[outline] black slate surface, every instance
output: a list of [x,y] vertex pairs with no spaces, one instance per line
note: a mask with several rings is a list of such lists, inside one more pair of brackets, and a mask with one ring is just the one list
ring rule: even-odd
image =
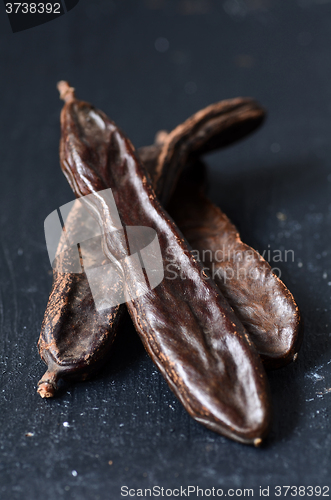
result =
[[[259,497],[259,487],[269,488],[269,498],[276,498],[275,486],[330,486],[331,326],[331,257],[330,238],[331,216],[331,2],[327,0],[304,0],[281,2],[274,0],[137,0],[95,1],[81,0],[76,7],[55,21],[13,35],[4,9],[0,8],[1,121],[0,142],[1,173],[0,192],[1,245],[0,250],[0,361],[1,365],[0,412],[0,499],[103,499],[120,500],[122,485],[137,490],[159,486],[167,498],[176,498],[176,488],[194,486],[224,495],[245,496],[244,488],[253,488],[254,497]],[[169,129],[211,102],[240,95],[256,97],[268,110],[268,119],[261,130],[243,142],[207,158],[210,171],[210,194],[239,227],[244,240],[262,252],[280,250],[284,261],[274,263],[299,304],[305,324],[305,340],[296,364],[269,374],[274,410],[273,429],[263,449],[256,449],[227,440],[194,422],[180,405],[144,351],[129,321],[117,342],[110,363],[94,380],[74,386],[52,402],[40,399],[35,387],[45,368],[38,355],[36,344],[52,281],[42,225],[48,213],[74,198],[59,168],[58,154],[60,101],[54,84],[60,79],[67,79],[76,87],[78,96],[90,101],[110,115],[130,137],[136,147],[151,143],[157,129]],[[189,498],[202,498],[195,491]]]

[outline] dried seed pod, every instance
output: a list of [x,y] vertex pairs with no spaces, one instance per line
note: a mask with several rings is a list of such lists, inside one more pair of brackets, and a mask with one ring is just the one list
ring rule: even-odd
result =
[[[125,305],[116,306],[105,312],[97,312],[85,272],[78,274],[61,271],[61,260],[58,267],[53,273],[53,285],[42,325],[39,343],[40,356],[48,366],[48,370],[39,382],[38,391],[42,397],[52,397],[64,381],[82,380],[93,374],[107,358],[111,350],[113,340],[119,329],[126,311]],[[264,110],[254,100],[246,98],[238,98],[217,103],[196,114],[182,126],[176,128],[175,140],[169,140],[173,136],[164,132],[159,134],[155,145],[143,148],[139,151],[152,178],[155,178],[157,161],[165,140],[168,139],[168,149],[173,152],[164,154],[164,158],[171,162],[171,154],[176,155],[179,147],[189,154],[191,148],[192,152],[199,154],[211,148],[228,144],[239,139],[259,126],[264,117]],[[80,206],[76,204],[65,223],[66,231],[74,234],[86,220]],[[66,239],[62,236],[58,250],[61,259],[65,259],[66,255],[61,253]],[[70,90],[64,85],[64,95],[70,96]],[[182,169],[184,165],[180,162],[177,168]],[[178,160],[185,160],[183,153]],[[190,128],[194,134],[194,141],[190,133]],[[97,251],[96,246],[93,251]]]
[[[43,397],[52,397],[58,390],[64,380],[84,380],[101,367],[109,352],[117,331],[117,327],[126,311],[125,306],[117,306],[101,311],[96,310],[94,301],[85,272],[77,273],[67,272],[77,253],[77,247],[66,251],[66,233],[78,234],[82,225],[86,225],[86,217],[81,205],[77,202],[70,212],[65,223],[66,232],[62,234],[59,244],[57,262],[53,272],[53,284],[43,321],[38,345],[40,356],[48,366],[48,369],[38,384],[38,393]],[[91,248],[91,259],[97,251],[97,244],[95,248]]]
[[161,146],[160,153],[157,157],[153,179],[157,194],[163,204],[167,204],[182,170],[186,164],[190,156],[200,156],[215,149],[226,146],[247,135],[257,128],[263,121],[265,117],[265,111],[257,102],[250,98],[237,98],[223,101],[211,105],[197,112],[183,123],[179,125],[168,135],[164,134],[158,137],[157,148]]
[[[103,249],[108,259],[116,264],[123,277],[128,310],[146,349],[176,395],[193,418],[215,431],[247,444],[259,444],[269,429],[270,411],[267,382],[260,359],[241,324],[212,281],[206,279],[199,264],[193,259],[184,240],[174,224],[157,200],[146,172],[135,156],[131,143],[106,115],[89,104],[76,99],[68,84],[61,82],[59,88],[66,101],[61,114],[61,136],[60,155],[62,168],[75,194],[80,197],[96,193],[95,197],[89,200],[88,207],[102,229],[103,235]],[[117,223],[100,191],[111,188],[122,223],[126,226],[146,226],[154,229],[157,233],[164,263],[170,247],[172,255],[172,262],[177,272],[174,278],[165,265],[165,276],[160,285],[137,298],[134,288],[141,278],[137,269],[126,259],[118,260],[118,254],[126,252],[125,241],[118,238]]]
[[[218,104],[216,113],[211,106],[197,113],[176,128],[168,135],[164,133],[157,137],[154,145],[139,149],[139,155],[151,174],[156,188],[160,190],[162,198],[172,192],[172,186],[176,185],[174,193],[167,207],[179,228],[194,250],[198,251],[204,265],[209,271],[213,279],[246,328],[267,369],[276,369],[282,367],[296,359],[302,342],[302,324],[299,309],[291,293],[280,279],[273,273],[270,265],[258,252],[241,241],[238,231],[225,214],[206,197],[204,170],[202,164],[196,162],[196,157],[213,146],[229,144],[232,139],[255,129],[263,119],[263,109],[252,100],[239,98]],[[186,168],[178,183],[180,172],[191,162],[195,163],[195,168]],[[230,102],[234,106],[233,113],[229,111]],[[166,182],[169,187],[167,192],[165,187]],[[165,176],[169,172],[169,179]]]
[[185,170],[179,181],[169,206],[169,211],[193,249],[197,250],[202,262],[244,326],[262,358],[265,367],[269,369],[279,368],[296,359],[302,340],[302,333],[299,309],[292,295],[281,280],[273,273],[270,265],[259,253],[241,241],[238,231],[225,214],[204,195],[204,168],[199,162]]

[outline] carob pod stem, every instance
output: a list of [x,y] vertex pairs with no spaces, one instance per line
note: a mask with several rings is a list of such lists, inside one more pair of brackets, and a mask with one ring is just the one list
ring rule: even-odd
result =
[[[125,289],[128,310],[146,349],[176,395],[193,418],[215,431],[241,442],[249,444],[259,444],[268,431],[270,420],[270,406],[267,380],[260,359],[245,330],[212,281],[205,279],[201,267],[193,258],[182,236],[157,200],[148,176],[134,154],[134,149],[130,142],[108,118],[105,114],[85,102],[77,100],[68,85],[62,82],[60,86],[61,93],[67,92],[61,115],[60,159],[63,171],[77,197],[96,194],[89,202],[89,209],[103,231],[103,249],[109,261],[116,262],[126,284]],[[137,277],[135,268],[126,260],[117,261],[119,251],[125,253],[125,245],[113,230],[118,227],[100,190],[111,188],[123,226],[145,226],[153,228],[157,232],[164,263],[169,246],[172,251],[172,262],[178,271],[175,278],[170,275],[166,265],[164,279],[156,288],[139,297],[135,297],[134,286]]]

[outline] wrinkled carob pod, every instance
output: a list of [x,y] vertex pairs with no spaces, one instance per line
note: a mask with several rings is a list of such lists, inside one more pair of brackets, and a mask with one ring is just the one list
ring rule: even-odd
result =
[[[66,82],[61,82],[58,87],[65,102],[61,115],[61,132],[60,155],[62,168],[77,197],[96,194],[89,202],[88,207],[103,231],[103,249],[108,259],[116,264],[122,274],[129,313],[146,349],[176,395],[193,418],[215,431],[241,442],[249,444],[259,444],[268,431],[270,417],[270,410],[266,377],[260,359],[243,327],[212,281],[206,280],[201,267],[192,257],[183,237],[157,200],[146,172],[135,156],[133,146],[106,115],[89,104],[76,99],[72,90]],[[174,279],[165,266],[165,277],[160,285],[139,297],[135,297],[135,285],[139,283],[140,275],[128,259],[117,260],[119,254],[126,254],[125,242],[118,237],[117,225],[100,191],[111,188],[123,226],[148,226],[157,232],[164,263],[169,246],[178,273]]]
[[157,134],[155,144],[140,148],[138,152],[152,178],[154,186],[159,198],[165,203],[169,200],[181,172],[191,157],[198,157],[204,154],[233,143],[248,135],[261,125],[265,117],[265,110],[253,99],[239,97],[218,102],[204,108],[193,115],[169,133],[162,131]]
[[292,295],[281,280],[273,273],[271,267],[260,254],[241,241],[238,231],[225,214],[204,195],[203,167],[199,162],[192,167],[185,170],[180,179],[169,206],[169,212],[174,218],[180,229],[191,245],[195,249],[215,282],[247,330],[263,361],[265,367],[271,369],[282,367],[296,358],[302,339],[299,310]]
[[[71,248],[69,252],[64,250],[66,246],[66,233],[70,233],[73,237],[80,232],[82,225],[86,227],[87,219],[81,205],[77,202],[70,212],[65,223],[66,231],[62,234],[58,249],[58,258],[53,273],[53,284],[43,321],[38,345],[40,356],[48,366],[48,369],[38,384],[38,393],[43,397],[53,397],[63,383],[63,381],[84,380],[102,366],[109,352],[122,317],[126,311],[124,306],[116,306],[97,312],[87,278],[84,272],[79,273],[67,272],[76,256],[77,248]],[[94,254],[98,250],[97,245],[94,249]]]
[[263,108],[251,98],[237,98],[223,101],[211,105],[197,112],[184,122],[176,127],[170,134],[162,133],[157,149],[161,145],[160,153],[157,158],[153,178],[155,189],[162,203],[167,204],[174,189],[181,172],[190,156],[203,154],[227,145],[245,136],[257,128],[264,121],[265,113]]
[[[84,380],[100,368],[111,352],[112,343],[122,323],[126,310],[125,305],[115,306],[104,312],[97,312],[85,272],[78,274],[61,271],[61,264],[53,271],[53,285],[43,321],[38,345],[41,358],[48,364],[48,369],[38,384],[38,392],[43,397],[52,397],[64,381]],[[163,155],[164,159],[171,162],[171,155],[177,156],[178,168],[181,171],[187,158],[184,154],[178,155],[178,151],[199,155],[200,153],[235,142],[258,127],[264,119],[264,109],[253,100],[248,98],[237,98],[216,103],[195,114],[181,126],[176,128],[176,133],[171,141],[172,134],[162,134],[167,140],[169,152]],[[156,178],[156,167],[163,143],[158,144],[138,150],[152,177]],[[79,230],[85,219],[80,206],[77,203],[65,222],[67,232],[74,233]],[[65,239],[64,234],[59,245],[58,254],[63,248]],[[59,259],[67,259],[66,255],[61,253]]]
[[[215,146],[229,144],[233,136],[252,130],[262,121],[263,115],[258,105],[248,99],[239,98],[219,104],[216,112],[213,105],[197,113],[176,128],[169,134],[163,132],[157,135],[156,144],[139,150],[140,158],[148,167],[157,188],[161,194],[161,198],[166,198],[164,183],[168,183],[168,193],[172,192],[172,186],[176,185],[175,192],[167,208],[193,249],[197,250],[203,263],[209,270],[214,280],[246,328],[263,361],[265,367],[269,369],[279,368],[296,359],[302,340],[302,326],[298,307],[292,295],[281,280],[274,274],[268,262],[253,249],[241,241],[238,231],[225,214],[205,196],[205,181],[201,164],[196,163],[194,169],[188,168],[177,183],[178,175],[194,156]],[[225,111],[231,103],[234,108],[230,116]]]
[[[38,392],[44,397],[53,396],[62,380],[83,380],[100,368],[110,352],[113,338],[122,323],[121,318],[125,312],[125,307],[121,305],[105,313],[98,313],[95,308],[89,285],[85,274],[61,273],[54,269],[52,290],[45,314],[39,342],[40,356],[50,367],[39,383]],[[188,158],[214,148],[224,146],[239,139],[259,126],[264,116],[264,111],[254,100],[246,98],[237,98],[214,104],[198,112],[170,133],[158,134],[159,139],[158,144],[139,149],[139,154],[154,179],[156,175],[156,169],[160,154],[163,148],[163,162],[173,164],[173,157],[177,157],[177,169],[181,171]],[[277,288],[277,280],[271,275],[266,283],[260,282],[258,293],[250,288],[248,281],[241,276],[246,299],[243,303],[249,303],[251,295],[257,304],[263,309],[261,314],[255,316],[255,322],[249,323],[253,310],[248,306],[242,315],[241,307],[238,299],[227,292],[231,285],[227,285],[215,271],[219,265],[219,256],[217,261],[205,260],[204,265],[211,268],[215,279],[239,316],[245,324],[262,357],[264,364],[267,368],[277,368],[292,360],[292,354],[297,351],[301,342],[301,337],[293,319],[292,312],[299,319],[296,306],[291,295],[280,281],[278,285],[278,293],[281,298],[280,303],[287,303],[287,313],[284,317],[271,309],[275,307],[271,294],[272,288]],[[213,234],[212,245],[216,251],[229,243],[230,238],[237,248],[241,244],[234,226],[229,222],[226,226],[229,232],[215,232],[214,227],[223,227],[227,217],[204,196],[197,195],[198,185],[186,174],[186,182],[181,181],[184,196],[177,190],[177,198],[183,202],[188,199],[188,204],[195,197],[194,211],[198,213],[199,227],[190,218],[185,222],[186,205],[177,206],[178,214],[183,231],[193,245],[200,249],[200,255],[210,255],[209,238]],[[66,221],[66,227],[71,233],[80,226],[81,212],[77,205]],[[226,277],[234,270],[236,263],[230,260],[226,266]],[[262,266],[257,259],[250,262],[248,272]],[[280,322],[285,324],[289,317],[287,336],[279,328]],[[189,196],[187,183],[194,182],[191,187],[193,198]],[[257,255],[254,251],[242,243],[242,248],[253,252]],[[272,320],[272,324],[267,312],[269,304]],[[268,331],[278,333],[270,338]],[[263,295],[263,302],[254,298]],[[264,267],[269,265],[259,257]],[[267,283],[274,285],[268,289]],[[176,220],[176,209],[173,215]],[[282,286],[286,297],[282,294]],[[229,253],[234,249],[233,244]]]

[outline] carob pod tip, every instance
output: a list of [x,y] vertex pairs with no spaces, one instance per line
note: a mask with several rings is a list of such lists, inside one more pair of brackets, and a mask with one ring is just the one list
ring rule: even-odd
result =
[[[139,151],[146,164],[148,164],[151,175],[155,174],[156,166],[162,147],[168,138],[172,138],[168,143],[167,148],[170,153],[163,155],[165,160],[177,156],[177,162],[181,168],[185,163],[190,155],[190,149],[197,154],[201,153],[205,147],[203,141],[208,145],[209,149],[213,143],[218,147],[234,141],[245,135],[256,128],[263,120],[264,114],[263,108],[259,107],[253,100],[239,98],[210,106],[195,115],[182,125],[178,126],[170,135],[165,132],[160,133],[156,145],[144,148]],[[51,375],[52,384],[47,385],[47,380],[49,380],[49,373],[47,373],[40,382],[40,393],[52,396],[56,387],[54,373]],[[59,82],[59,89],[63,98],[67,102],[74,101],[74,89],[66,82]],[[207,119],[210,112],[215,113],[213,107],[218,110],[219,118],[212,120],[212,130],[209,126]],[[193,139],[194,133],[190,138],[188,133],[190,127],[203,138],[197,147],[197,140]],[[56,370],[57,374],[57,383],[59,376],[59,370],[62,370],[61,377],[67,377],[67,372],[70,376],[70,370],[66,371],[61,368]],[[40,353],[47,364],[46,349]],[[66,281],[67,277],[64,274],[61,279]],[[237,112],[233,112],[233,107],[238,107]],[[214,139],[210,140],[214,133],[217,140]],[[86,370],[90,369],[90,365],[86,365]],[[224,110],[229,114],[229,120]],[[185,147],[185,141],[190,146]],[[81,373],[80,378],[86,377]],[[53,361],[51,358],[49,364]],[[63,322],[65,327],[66,321]],[[294,356],[296,359],[297,353]]]

